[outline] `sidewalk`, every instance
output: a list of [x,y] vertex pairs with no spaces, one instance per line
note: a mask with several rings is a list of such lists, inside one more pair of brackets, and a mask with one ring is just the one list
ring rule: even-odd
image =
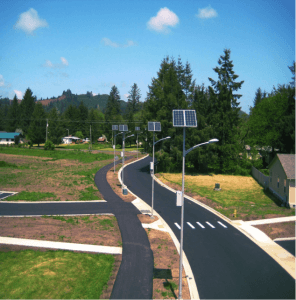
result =
[[137,215],[141,213],[132,203],[125,202],[117,195],[114,192],[107,182],[106,175],[108,171],[113,165],[113,162],[98,171],[95,176],[95,183],[101,193],[110,205],[111,209],[117,220],[121,232],[122,240],[122,260],[114,285],[111,296],[112,299],[152,299],[153,291],[153,255],[147,235]]

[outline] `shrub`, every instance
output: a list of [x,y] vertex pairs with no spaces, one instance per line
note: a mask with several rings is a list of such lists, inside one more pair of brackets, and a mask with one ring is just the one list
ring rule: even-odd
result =
[[54,143],[49,140],[47,141],[46,142],[44,146],[44,150],[54,150],[55,148]]

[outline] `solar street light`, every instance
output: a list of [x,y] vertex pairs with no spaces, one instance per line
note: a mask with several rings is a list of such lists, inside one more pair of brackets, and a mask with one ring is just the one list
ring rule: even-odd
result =
[[[122,148],[123,152],[122,157],[122,167],[124,167],[124,159],[125,145],[125,133],[129,133],[131,131],[128,131],[128,126],[126,125],[119,125],[119,131],[122,131],[123,135]],[[122,170],[122,190],[124,193],[124,168]]]
[[114,134],[114,138],[115,142],[113,147],[114,149],[114,174],[115,172],[115,155],[116,141],[116,136],[121,134],[124,132],[121,132],[119,133],[115,135]]
[[168,139],[171,137],[168,137],[161,139],[156,142],[155,141],[155,131],[161,131],[161,123],[159,122],[148,122],[148,131],[153,131],[153,162],[152,177],[152,202],[151,215],[151,219],[154,219],[153,213],[154,207],[154,148],[155,144],[166,139]]
[[114,139],[116,140],[116,134],[114,138],[113,137],[113,132],[118,130],[118,125],[112,125],[112,139],[113,143],[114,155],[114,174],[115,172],[115,154],[116,142],[115,144]]
[[[137,144],[137,160],[138,158],[138,133],[139,135],[138,131],[140,131],[140,127],[135,127],[135,131],[137,131],[137,142],[136,140]],[[142,133],[142,132],[141,131],[141,133]]]
[[184,178],[185,170],[185,156],[194,149],[200,146],[216,142],[218,142],[218,139],[212,139],[207,142],[196,145],[186,151],[185,148],[185,127],[197,127],[196,112],[195,110],[173,110],[173,127],[183,127],[183,150],[182,173],[182,185],[181,202],[180,200],[181,206],[181,230],[180,247],[180,251],[179,274],[179,299],[182,299],[182,267],[183,263],[182,262],[183,246],[184,212],[184,190],[185,182]]

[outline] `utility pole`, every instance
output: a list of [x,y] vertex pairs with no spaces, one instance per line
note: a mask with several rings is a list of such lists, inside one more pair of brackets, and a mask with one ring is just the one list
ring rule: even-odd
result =
[[48,119],[45,120],[47,120],[46,131],[46,140],[47,142],[47,138],[48,126]]

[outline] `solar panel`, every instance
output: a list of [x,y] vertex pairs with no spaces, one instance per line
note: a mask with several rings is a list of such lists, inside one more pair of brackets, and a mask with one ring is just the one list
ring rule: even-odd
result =
[[196,111],[194,110],[173,110],[173,126],[176,127],[197,127],[196,115]]
[[112,130],[118,130],[118,125],[112,125]]
[[140,127],[135,127],[135,131],[140,131]]
[[176,127],[184,127],[185,123],[184,122],[184,115],[183,110],[173,110],[173,126]]
[[148,122],[148,131],[161,131],[161,123],[159,122]]
[[119,125],[119,131],[128,131],[128,126],[126,125]]
[[154,122],[155,127],[155,131],[161,131],[161,123],[159,122]]
[[186,127],[197,127],[196,115],[196,111],[194,110],[185,110],[185,117]]
[[148,122],[148,131],[154,131],[154,122]]

